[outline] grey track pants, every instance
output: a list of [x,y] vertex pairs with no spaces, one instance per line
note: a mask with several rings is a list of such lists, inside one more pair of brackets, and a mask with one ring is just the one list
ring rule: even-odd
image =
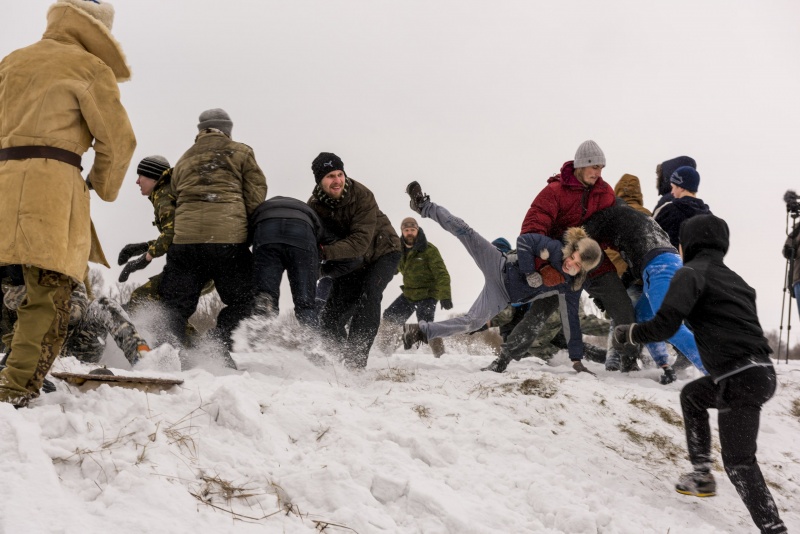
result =
[[470,332],[480,328],[509,304],[509,296],[505,286],[504,277],[505,256],[464,221],[450,213],[447,209],[432,202],[428,202],[422,208],[422,217],[434,220],[444,229],[459,239],[484,275],[485,283],[481,292],[469,310],[465,315],[442,321],[432,322],[421,321],[419,325],[422,332],[430,339],[445,337]]

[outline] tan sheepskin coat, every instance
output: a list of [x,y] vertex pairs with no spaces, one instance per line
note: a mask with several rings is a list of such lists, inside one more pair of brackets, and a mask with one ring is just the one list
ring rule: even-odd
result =
[[[118,82],[130,79],[130,72],[120,47],[107,28],[87,13],[71,4],[59,2],[50,7],[47,18],[47,29],[39,42],[11,53],[0,62],[0,148],[36,145],[56,147],[82,155],[92,146],[95,153],[94,163],[87,177],[99,197],[106,201],[115,201],[135,148],[136,142],[127,114],[120,101]],[[107,265],[90,220],[90,192],[78,168],[55,160],[34,158],[23,160],[0,161],[0,263],[30,265],[63,273],[78,281],[84,280],[89,260]]]

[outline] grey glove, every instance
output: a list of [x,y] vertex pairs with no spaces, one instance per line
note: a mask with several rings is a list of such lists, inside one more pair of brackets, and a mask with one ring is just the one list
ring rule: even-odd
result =
[[529,286],[534,288],[538,288],[543,284],[543,280],[541,274],[535,271],[525,276],[526,280]]
[[614,341],[620,344],[630,344],[632,345],[636,343],[632,339],[632,333],[635,322],[634,324],[624,325],[619,325],[615,327],[613,333],[613,337]]

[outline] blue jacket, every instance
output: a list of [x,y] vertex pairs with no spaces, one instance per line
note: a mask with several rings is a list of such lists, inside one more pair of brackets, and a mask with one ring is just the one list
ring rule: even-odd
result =
[[[535,299],[555,295],[563,295],[567,310],[562,309],[562,318],[565,310],[567,317],[567,321],[564,325],[565,336],[568,340],[568,351],[571,360],[581,360],[583,353],[583,344],[579,316],[581,289],[576,291],[572,289],[573,277],[563,272],[562,268],[563,262],[562,243],[544,235],[531,233],[520,235],[517,239],[517,261],[510,261],[505,265],[504,280],[511,304],[529,302]],[[535,271],[535,258],[540,257],[546,249],[547,262],[565,277],[565,282],[555,286],[540,286],[535,288],[528,285],[526,276]]]

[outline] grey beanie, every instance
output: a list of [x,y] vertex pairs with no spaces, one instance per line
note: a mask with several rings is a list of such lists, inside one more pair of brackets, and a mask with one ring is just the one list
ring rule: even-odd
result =
[[231,120],[229,115],[222,108],[215,108],[204,111],[200,114],[198,126],[198,130],[202,131],[209,128],[214,128],[219,130],[229,137],[231,137],[233,123]]
[[592,140],[587,140],[579,146],[576,152],[573,165],[575,169],[579,168],[588,167],[596,165],[605,166],[606,162],[604,154],[596,142]]

